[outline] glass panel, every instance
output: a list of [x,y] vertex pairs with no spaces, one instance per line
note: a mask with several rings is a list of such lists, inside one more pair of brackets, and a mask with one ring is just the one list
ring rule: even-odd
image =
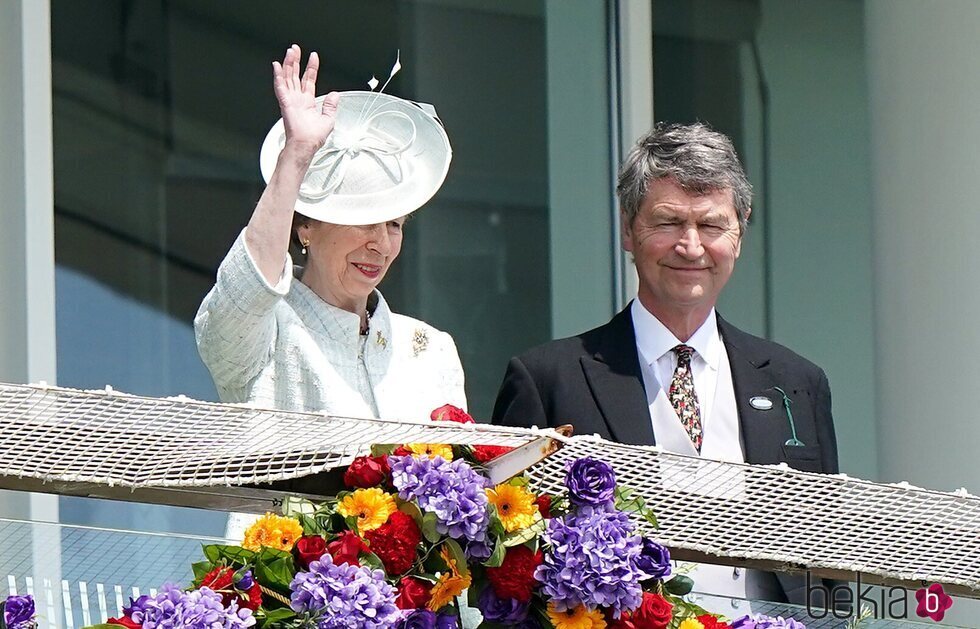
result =
[[[129,598],[154,592],[167,582],[188,586],[193,578],[191,564],[203,560],[201,543],[219,543],[223,540],[186,536],[150,534],[125,531],[102,530],[48,523],[0,520],[0,583],[0,599],[8,594],[32,594],[35,598],[39,629],[72,628],[105,622],[108,617],[120,617],[122,606],[128,604]],[[59,556],[50,549],[60,549],[61,564],[51,560]],[[36,549],[48,549],[39,553]]]
[[[753,211],[736,270],[719,303],[719,310],[730,321],[745,330],[780,342],[824,368],[832,385],[835,416],[849,419],[836,424],[842,470],[864,479],[878,476],[874,395],[868,394],[875,381],[872,258],[871,162],[866,65],[864,2],[845,0],[790,2],[775,0],[652,0],[654,47],[654,109],[657,120],[684,122],[704,120],[733,138],[755,190]],[[828,304],[846,304],[846,308],[828,308]]]

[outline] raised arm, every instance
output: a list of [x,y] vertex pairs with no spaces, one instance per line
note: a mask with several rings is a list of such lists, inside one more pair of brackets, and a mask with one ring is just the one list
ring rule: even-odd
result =
[[294,44],[286,51],[283,63],[273,62],[274,90],[279,104],[285,127],[285,146],[279,156],[276,167],[249,221],[245,235],[245,244],[263,276],[270,284],[275,285],[282,275],[290,238],[293,213],[300,187],[314,154],[325,143],[334,126],[339,96],[336,92],[328,94],[321,107],[316,106],[316,83],[319,61],[316,51],[311,53],[305,71],[300,75],[301,49]]

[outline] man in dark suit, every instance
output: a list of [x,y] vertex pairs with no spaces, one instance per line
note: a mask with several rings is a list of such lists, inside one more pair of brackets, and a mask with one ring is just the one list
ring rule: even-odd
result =
[[[618,188],[623,248],[632,254],[639,281],[637,298],[608,323],[577,336],[548,343],[511,360],[494,408],[493,423],[517,426],[573,424],[576,434],[595,434],[618,442],[662,445],[666,450],[714,459],[761,464],[785,463],[804,471],[837,473],[838,463],[828,380],[820,368],[782,346],[738,330],[715,313],[715,304],[739,257],[742,236],[751,211],[751,188],[729,138],[702,124],[688,125],[660,125],[638,141],[620,169]],[[733,589],[717,574],[710,585],[720,593],[767,597],[769,593],[741,582]]]

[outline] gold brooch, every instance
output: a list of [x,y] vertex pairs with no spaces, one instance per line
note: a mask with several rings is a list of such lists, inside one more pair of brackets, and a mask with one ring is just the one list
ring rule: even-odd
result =
[[380,346],[385,349],[387,348],[387,341],[380,330],[376,330],[376,344]]
[[413,341],[413,353],[416,357],[428,347],[429,340],[426,331],[423,329],[419,328],[415,330]]

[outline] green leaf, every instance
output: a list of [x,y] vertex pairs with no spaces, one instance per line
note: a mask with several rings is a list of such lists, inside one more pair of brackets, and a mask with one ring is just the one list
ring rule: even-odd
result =
[[302,527],[304,535],[317,535],[324,536],[327,532],[321,520],[315,517],[305,514],[297,514],[296,516]]
[[450,538],[446,538],[445,545],[449,551],[450,558],[454,560],[456,564],[456,569],[459,574],[463,576],[469,576],[469,569],[467,559],[463,550],[459,544],[454,540]]
[[503,546],[510,547],[524,544],[534,539],[546,530],[547,524],[543,517],[541,516],[540,511],[536,511],[532,524],[527,527],[518,530],[504,536],[503,539]]
[[423,522],[423,515],[419,508],[415,503],[406,501],[407,502],[401,502],[398,507],[400,511],[412,517],[416,524],[421,529]]
[[[358,560],[361,565],[371,570],[385,570],[383,563],[379,557],[376,554],[368,552],[360,553]],[[399,575],[388,575],[394,577]]]
[[667,592],[679,596],[684,596],[691,592],[695,582],[689,577],[681,575],[677,575],[665,583],[664,586]]
[[261,617],[257,619],[260,624],[276,623],[295,617],[296,613],[288,607],[282,607],[270,610],[264,608],[264,604],[260,612]]
[[225,563],[230,565],[235,564],[243,564],[251,562],[254,558],[256,553],[238,546],[226,545],[216,545],[204,545],[203,551],[208,560],[213,564]]
[[255,576],[259,583],[277,590],[289,591],[289,585],[297,571],[291,554],[271,548],[264,548],[255,559]]
[[436,529],[437,519],[435,512],[428,512],[423,515],[421,530],[425,539],[431,543],[437,542],[441,537]]
[[483,563],[484,566],[489,567],[499,567],[502,565],[506,551],[506,547],[499,538],[495,545],[493,552],[488,560]]
[[195,584],[199,583],[204,576],[214,568],[214,565],[209,561],[202,561],[200,562],[196,562],[192,564],[192,572],[193,570]]
[[389,455],[393,453],[398,446],[393,444],[377,444],[371,446],[371,456],[378,456]]

